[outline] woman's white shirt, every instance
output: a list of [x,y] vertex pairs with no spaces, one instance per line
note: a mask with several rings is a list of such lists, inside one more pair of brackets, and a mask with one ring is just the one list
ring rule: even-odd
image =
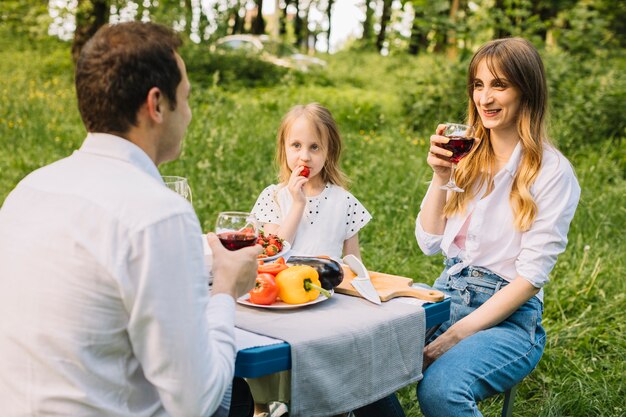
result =
[[[537,288],[542,288],[548,281],[558,255],[564,251],[567,243],[567,234],[580,197],[580,188],[572,167],[568,160],[554,147],[548,146],[544,149],[541,169],[531,189],[531,193],[537,206],[537,215],[529,231],[521,232],[514,227],[514,217],[509,198],[514,177],[520,163],[522,154],[521,144],[518,143],[507,164],[494,178],[494,188],[486,197],[486,186],[478,192],[476,198],[470,201],[465,213],[448,218],[443,235],[433,235],[424,231],[418,213],[415,233],[419,246],[426,255],[432,255],[441,251],[448,258],[459,257],[462,262],[452,267],[448,272],[454,274],[467,266],[480,266],[488,269],[510,282],[520,275]],[[470,213],[471,217],[465,243],[465,249],[461,250],[453,242]],[[536,296],[543,301],[543,289]],[[432,184],[425,197],[424,202],[431,191]]]
[[[326,255],[340,262],[344,242],[356,234],[370,221],[372,217],[365,207],[352,194],[341,187],[328,183],[319,195],[312,197],[307,197],[305,210],[298,226],[291,249],[290,255],[307,256],[313,256]],[[274,184],[265,188],[254,205],[252,211],[261,223],[270,223],[280,225],[292,206],[293,200],[287,188],[283,186]]]

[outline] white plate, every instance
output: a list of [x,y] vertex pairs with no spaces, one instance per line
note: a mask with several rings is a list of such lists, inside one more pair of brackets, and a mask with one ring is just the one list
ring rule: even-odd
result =
[[284,256],[291,248],[290,242],[284,241],[282,250],[273,256],[263,257],[257,258],[260,260],[264,261],[264,262],[268,261],[272,261],[277,259],[280,257]]
[[[329,299],[324,296],[321,292],[317,299],[301,304],[289,304],[279,300],[274,303],[270,305],[263,305],[251,303],[249,300],[250,295],[246,294],[238,298],[237,301],[240,304],[251,307],[270,309],[293,309],[311,305],[319,303]],[[330,294],[334,294],[334,290],[329,290]]]

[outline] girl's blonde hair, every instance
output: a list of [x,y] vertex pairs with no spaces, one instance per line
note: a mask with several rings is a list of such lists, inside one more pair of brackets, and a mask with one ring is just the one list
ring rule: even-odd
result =
[[321,146],[327,151],[324,166],[320,174],[325,183],[329,182],[336,185],[346,188],[348,184],[348,180],[345,174],[341,170],[339,166],[339,161],[342,148],[342,142],[338,127],[329,110],[318,103],[310,103],[305,105],[297,105],[291,108],[283,118],[280,125],[277,136],[276,157],[276,162],[279,168],[279,181],[282,183],[287,183],[292,171],[288,168],[285,146],[285,142],[291,127],[296,120],[302,117],[306,118],[314,129],[317,135],[317,139],[321,142]]
[[495,157],[490,140],[490,132],[483,125],[473,99],[474,85],[477,69],[480,63],[485,62],[488,68],[495,78],[504,78],[520,91],[520,103],[517,121],[517,132],[521,139],[522,154],[520,163],[515,173],[509,198],[514,215],[514,226],[521,231],[528,230],[536,217],[537,207],[530,190],[541,168],[544,146],[549,143],[545,130],[545,121],[547,114],[547,88],[544,67],[538,52],[530,42],[521,38],[509,38],[491,41],[482,46],[474,55],[469,65],[468,78],[468,124],[475,127],[479,145],[463,160],[456,172],[456,180],[460,187],[465,189],[466,193],[453,193],[445,205],[444,212],[448,217],[465,210],[468,201],[486,184],[490,184],[494,177]]

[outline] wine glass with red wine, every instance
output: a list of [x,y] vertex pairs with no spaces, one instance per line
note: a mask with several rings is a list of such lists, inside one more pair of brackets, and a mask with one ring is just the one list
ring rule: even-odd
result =
[[216,224],[216,233],[223,246],[232,251],[256,244],[258,236],[258,230],[257,221],[254,214],[246,212],[238,212],[233,211],[229,212],[223,212],[219,213]]
[[456,192],[465,192],[462,188],[458,187],[455,181],[455,171],[457,163],[470,152],[475,142],[475,131],[473,127],[467,125],[452,123],[446,123],[445,129],[442,135],[450,139],[447,143],[439,143],[437,145],[447,150],[453,152],[449,159],[452,164],[450,175],[448,183],[440,187],[441,189],[450,190]]

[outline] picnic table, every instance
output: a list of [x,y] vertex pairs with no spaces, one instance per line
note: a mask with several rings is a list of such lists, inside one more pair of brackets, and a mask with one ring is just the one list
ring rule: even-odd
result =
[[290,416],[325,416],[349,411],[373,402],[401,388],[422,378],[422,352],[427,335],[449,318],[450,303],[448,299],[438,303],[423,303],[415,299],[401,298],[388,301],[379,306],[360,298],[335,293],[331,298],[322,303],[291,310],[274,310],[238,305],[236,319],[238,338],[260,335],[266,345],[241,348],[237,355],[235,372],[236,376],[252,378],[291,369],[291,391]]

